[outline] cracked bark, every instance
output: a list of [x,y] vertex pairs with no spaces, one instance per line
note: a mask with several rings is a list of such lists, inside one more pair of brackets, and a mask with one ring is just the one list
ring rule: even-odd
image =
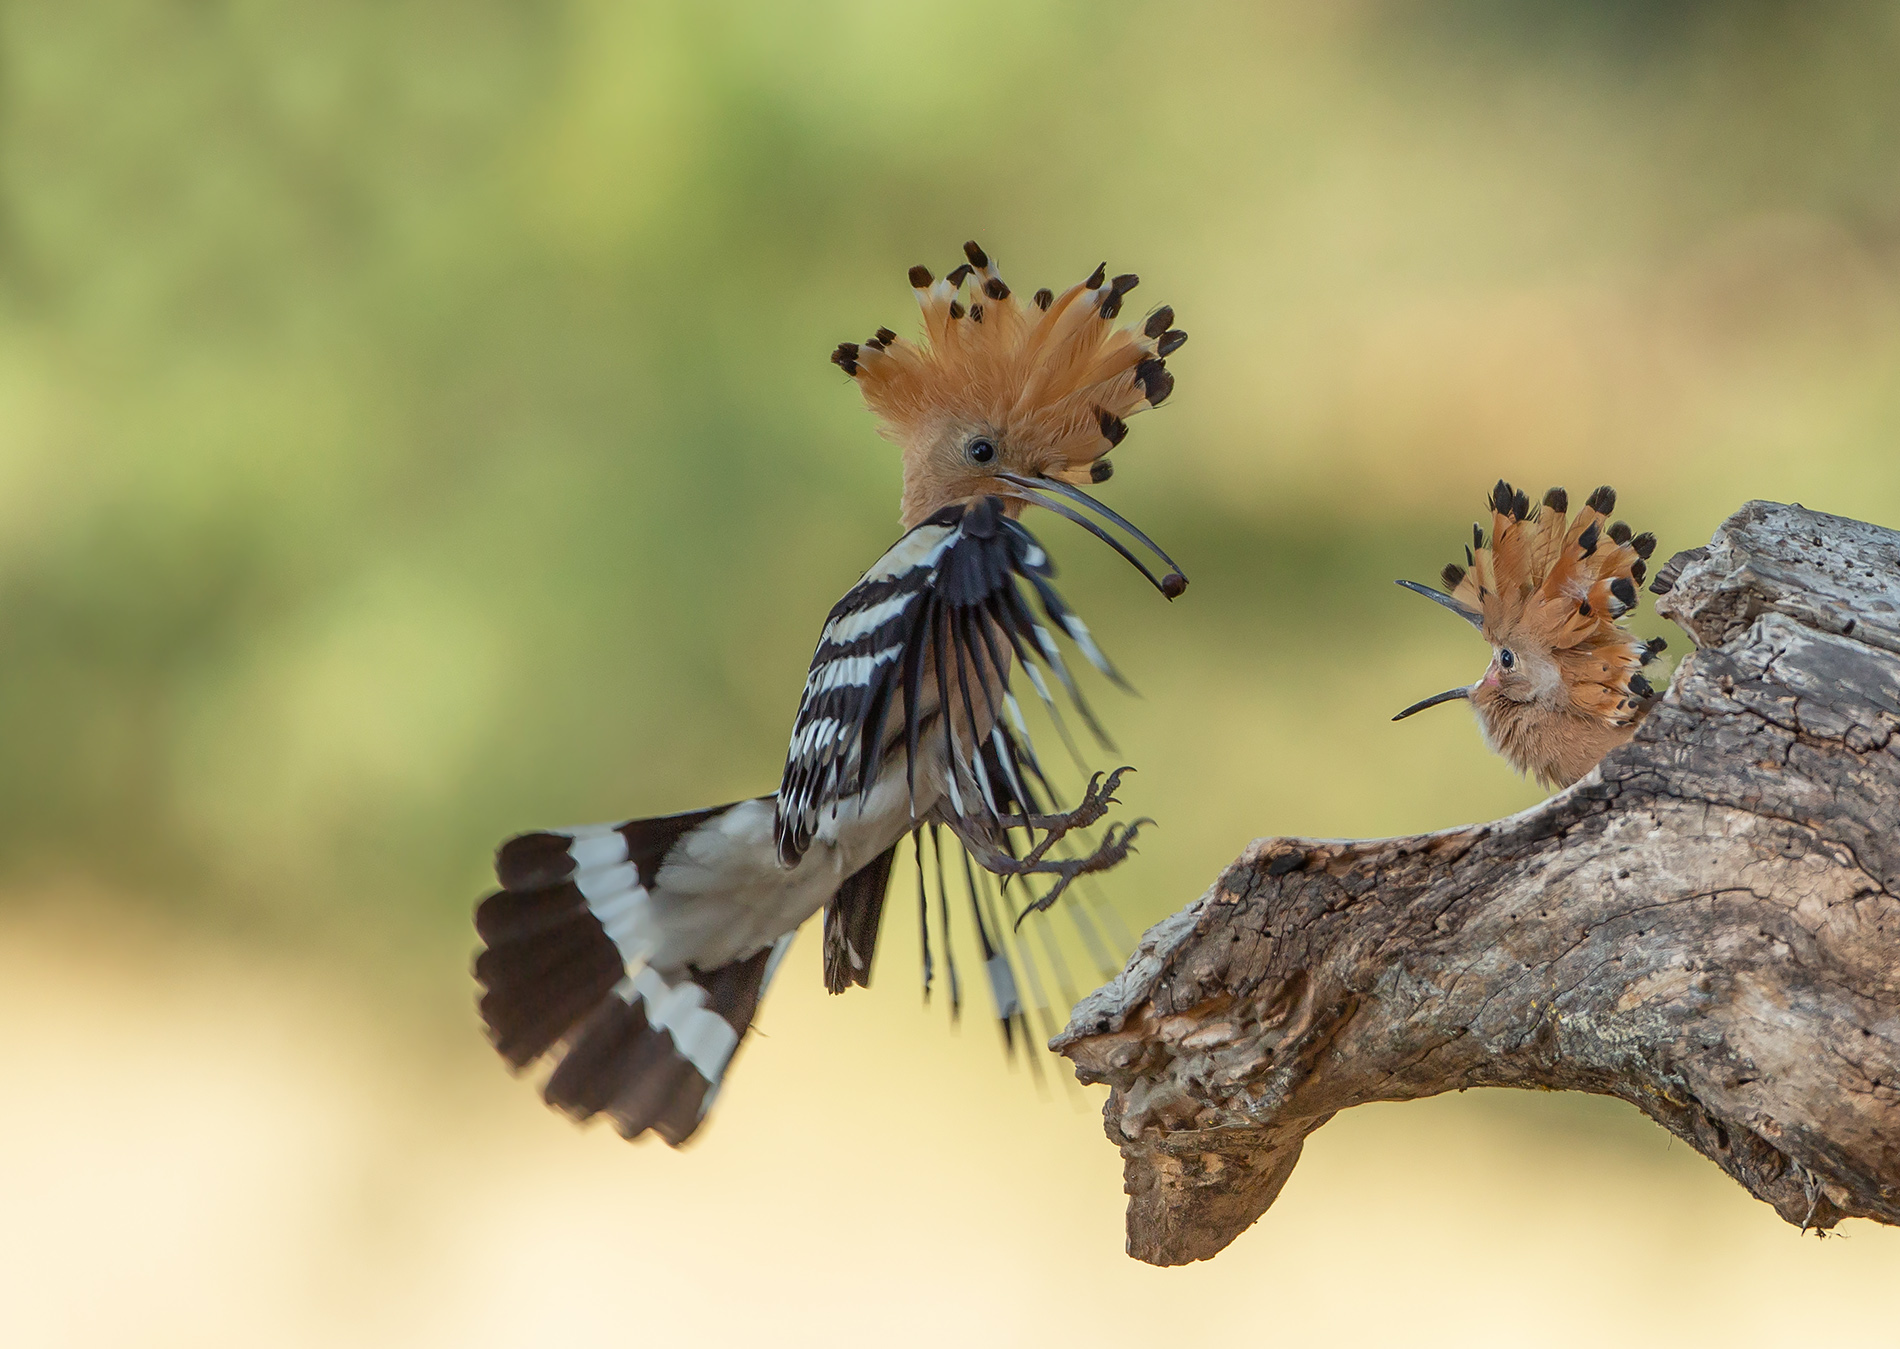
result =
[[1125,1157],[1128,1253],[1155,1264],[1210,1258],[1267,1211],[1293,1170],[1306,1137],[1344,1108],[1483,1085],[1586,1091],[1624,1098],[1707,1157],[1792,1224],[1823,1230],[1852,1215],[1900,1225],[1900,533],[1795,507],[1755,501],[1725,522],[1708,547],[1676,555],[1658,582],[1675,586],[1659,604],[1697,643],[1635,738],[1572,788],[1505,820],[1406,838],[1360,841],[1273,838],[1255,841],[1197,902],[1149,930],[1121,976],[1083,1001],[1055,1043],[1083,1080],[1110,1083],[1106,1129]]

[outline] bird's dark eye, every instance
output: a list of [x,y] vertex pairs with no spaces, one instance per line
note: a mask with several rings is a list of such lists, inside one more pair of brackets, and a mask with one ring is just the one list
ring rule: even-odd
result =
[[977,464],[988,464],[996,458],[996,448],[990,440],[983,438],[978,438],[970,443],[966,451],[970,460]]
[[1503,669],[1508,670],[1513,668],[1515,664],[1515,655],[1509,648],[1500,648],[1498,655],[1499,663]]

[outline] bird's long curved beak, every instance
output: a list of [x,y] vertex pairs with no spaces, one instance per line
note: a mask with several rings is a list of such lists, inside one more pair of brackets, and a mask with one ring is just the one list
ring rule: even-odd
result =
[[1422,710],[1453,700],[1470,699],[1472,689],[1468,686],[1460,686],[1432,696],[1408,707],[1393,717],[1393,721],[1404,719]]
[[1458,602],[1445,593],[1421,584],[1400,579],[1395,584],[1419,594],[1456,614],[1482,632],[1483,620],[1482,614]]
[[[1080,525],[1107,543],[1136,568],[1168,599],[1173,600],[1187,588],[1187,579],[1171,558],[1141,530],[1109,507],[1073,485],[1058,479],[1042,476],[1031,478],[1009,473],[997,473],[995,477],[1018,488],[1024,498]],[[1170,569],[1159,579],[1126,545],[1059,497],[1089,509],[1126,532],[1160,559]]]

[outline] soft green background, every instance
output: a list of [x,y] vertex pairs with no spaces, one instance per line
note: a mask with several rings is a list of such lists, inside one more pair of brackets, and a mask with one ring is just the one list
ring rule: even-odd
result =
[[[1194,583],[1173,606],[1069,525],[1041,520],[1071,598],[1146,699],[1092,688],[1136,776],[1124,798],[1161,822],[1107,888],[1137,927],[1193,898],[1251,836],[1408,833],[1510,812],[1535,800],[1453,708],[1393,727],[1393,710],[1478,673],[1486,653],[1463,626],[1389,584],[1451,560],[1491,481],[1618,487],[1630,522],[1688,548],[1751,496],[1900,524],[1900,12],[1887,3],[726,3],[101,3],[12,3],[0,12],[0,930],[16,1051],[1,1128],[19,1235],[8,1265],[43,1341],[529,1343],[553,1321],[646,1339],[642,1316],[743,1340],[1061,1342],[1084,1326],[1063,1283],[1193,1294],[1219,1317],[1378,1344],[1397,1321],[1330,1320],[1331,1293],[1268,1311],[1265,1290],[1322,1226],[1341,1250],[1393,1239],[1357,1267],[1450,1343],[1593,1343],[1528,1266],[1518,1323],[1472,1326],[1461,1271],[1537,1251],[1545,1223],[1559,1263],[1625,1252],[1656,1284],[1586,1280],[1605,1314],[1771,1344],[1782,1322],[1685,1286],[1709,1268],[1776,1271],[1788,1318],[1811,1300],[1874,1316],[1865,1270],[1899,1268],[1892,1233],[1806,1246],[1630,1111],[1589,1102],[1460,1099],[1334,1125],[1266,1224],[1206,1271],[1151,1276],[1118,1256],[1114,1159],[1086,1109],[1031,1106],[979,1025],[955,1039],[917,1009],[910,914],[899,905],[877,989],[827,1004],[802,949],[701,1146],[680,1157],[575,1134],[493,1064],[470,1014],[468,912],[497,839],[527,826],[673,811],[770,789],[821,615],[896,532],[897,465],[827,351],[914,316],[904,268],[947,269],[975,236],[1018,288],[1070,283],[1105,258],[1190,331],[1171,404],[1135,420],[1106,497],[1172,550]],[[742,1270],[660,1236],[709,1221],[716,1250],[748,1233]],[[1060,1276],[996,1254],[1014,1235],[1074,1253]],[[471,1200],[495,1186],[551,1205],[542,1226]],[[101,1265],[148,1299],[135,1316],[99,1301]],[[926,1273],[916,1287],[860,1269],[908,1252]],[[139,1144],[155,1111],[204,1152]],[[773,1192],[789,1172],[841,1175],[833,1187]],[[986,1281],[997,1312],[942,1292]],[[1429,1278],[1406,1260],[1421,1244],[1447,1263]]]

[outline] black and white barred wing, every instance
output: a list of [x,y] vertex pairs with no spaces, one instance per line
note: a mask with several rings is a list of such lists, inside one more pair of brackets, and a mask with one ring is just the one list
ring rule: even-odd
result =
[[794,866],[810,845],[824,812],[835,809],[842,798],[867,787],[870,742],[881,734],[883,720],[901,684],[903,665],[938,564],[959,537],[959,522],[943,520],[945,512],[913,529],[891,547],[831,610],[822,630],[795,717],[778,799],[777,842],[781,863]]
[[[1011,662],[1020,662],[1040,697],[1054,709],[1045,669],[1060,682],[1097,736],[1107,742],[1076,688],[1051,629],[1067,634],[1093,665],[1122,682],[1050,583],[1054,570],[1044,549],[1024,527],[1007,517],[997,497],[939,512],[901,538],[833,608],[821,633],[796,717],[778,798],[777,841],[781,862],[793,866],[829,818],[861,806],[884,772],[904,771],[915,818],[934,803],[919,799],[919,758],[941,746],[946,770],[941,785],[956,816],[997,815],[1004,802],[1028,800],[1022,774],[1042,775],[1007,683]],[[994,756],[977,752],[986,743],[996,750]]]

